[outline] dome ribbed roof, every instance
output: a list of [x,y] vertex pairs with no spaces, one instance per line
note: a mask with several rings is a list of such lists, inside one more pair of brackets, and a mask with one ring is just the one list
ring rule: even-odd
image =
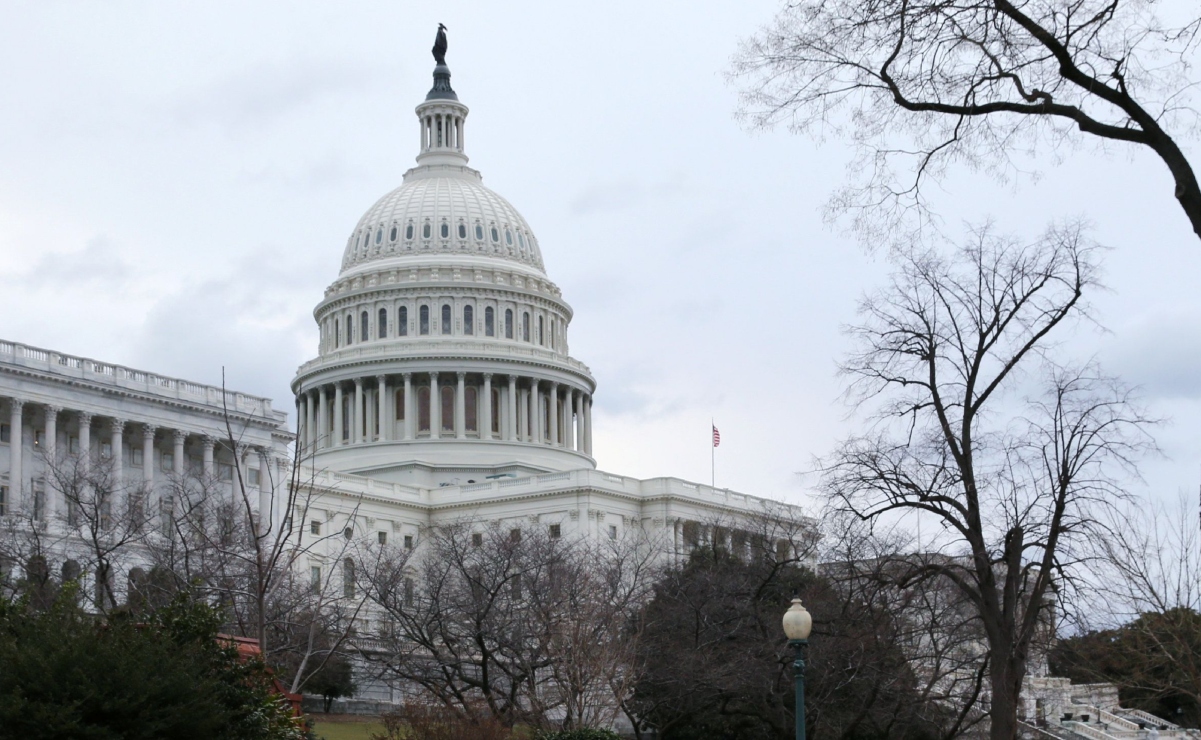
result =
[[536,239],[525,220],[508,201],[482,184],[476,171],[464,166],[444,165],[425,165],[409,170],[402,185],[379,199],[362,217],[351,235],[344,253],[341,269],[343,273],[369,263],[401,257],[444,254],[473,255],[519,263],[545,274],[542,258]]

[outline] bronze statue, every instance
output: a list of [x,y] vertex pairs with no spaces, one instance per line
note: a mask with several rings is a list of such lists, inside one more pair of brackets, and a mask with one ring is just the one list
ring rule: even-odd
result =
[[446,26],[440,23],[438,29],[436,39],[432,51],[435,60],[438,65],[445,65],[445,54],[447,50]]

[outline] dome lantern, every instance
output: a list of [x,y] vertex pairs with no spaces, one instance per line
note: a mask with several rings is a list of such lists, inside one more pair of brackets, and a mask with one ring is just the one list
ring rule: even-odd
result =
[[445,27],[440,24],[437,41],[434,50],[436,64],[433,74],[433,85],[425,99],[415,110],[420,124],[420,152],[417,158],[419,164],[434,164],[465,165],[469,161],[464,151],[464,125],[469,109],[460,102],[450,83],[451,73],[445,62],[446,41]]

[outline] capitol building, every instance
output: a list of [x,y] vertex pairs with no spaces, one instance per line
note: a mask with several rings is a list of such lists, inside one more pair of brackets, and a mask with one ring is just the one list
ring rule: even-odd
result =
[[[416,164],[397,187],[370,206],[354,225],[343,248],[341,267],[313,311],[317,330],[316,356],[299,367],[292,381],[296,415],[265,398],[0,339],[0,516],[49,533],[67,531],[70,509],[49,468],[69,454],[110,465],[116,479],[145,486],[148,521],[165,521],[175,510],[167,482],[192,477],[214,481],[214,492],[252,491],[256,517],[282,529],[293,528],[310,538],[337,532],[330,549],[351,537],[371,542],[418,543],[425,528],[453,521],[512,522],[545,529],[551,536],[620,539],[632,531],[655,534],[678,553],[708,530],[699,523],[753,516],[780,503],[676,478],[640,479],[600,470],[593,455],[592,410],[598,383],[585,363],[570,354],[571,307],[548,273],[540,240],[516,208],[485,184],[467,156],[469,110],[453,90],[447,66],[435,67],[433,86],[416,108]],[[317,546],[297,568],[318,577],[336,555]],[[46,567],[55,574],[70,555],[71,538],[64,535]],[[303,511],[289,503],[288,481],[298,481],[308,493]],[[119,591],[126,577],[110,573]]]

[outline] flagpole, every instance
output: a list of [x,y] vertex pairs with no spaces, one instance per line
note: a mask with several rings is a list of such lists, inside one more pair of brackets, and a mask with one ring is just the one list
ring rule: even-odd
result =
[[715,448],[713,434],[713,430],[715,426],[714,420],[711,416],[711,431],[709,437],[711,449],[711,488],[715,488]]

